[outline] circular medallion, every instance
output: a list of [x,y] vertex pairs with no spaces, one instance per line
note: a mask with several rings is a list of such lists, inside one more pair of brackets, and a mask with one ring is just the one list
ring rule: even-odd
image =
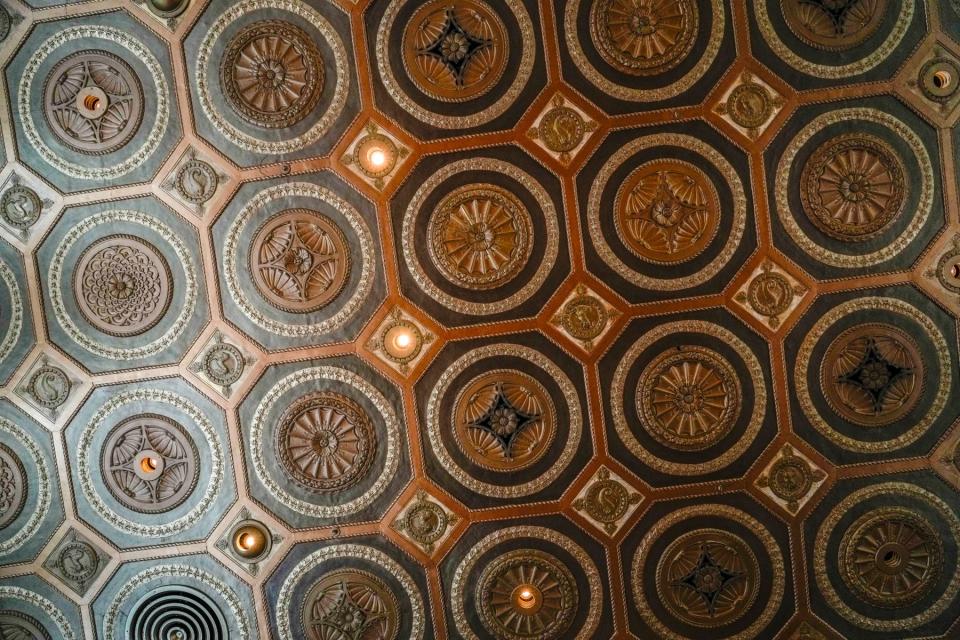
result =
[[863,515],[846,530],[841,541],[839,555],[839,570],[844,581],[855,594],[866,602],[884,608],[896,608],[910,605],[924,596],[938,580],[941,571],[942,545],[939,532],[922,516],[905,508],[890,507],[875,509]]
[[224,52],[221,64],[221,76],[224,92],[230,105],[242,119],[255,126],[274,129],[291,127],[306,118],[318,104],[324,83],[323,62],[314,40],[301,28],[289,22],[274,20],[263,20],[248,25],[231,40]]
[[862,44],[875,33],[888,11],[888,0],[820,0],[811,2],[804,0],[781,0],[781,5],[786,23],[797,37],[810,46],[829,51],[844,51],[852,49]]
[[[790,454],[779,457],[770,468],[766,477],[766,484],[775,496],[791,505],[798,505],[798,501],[807,495],[816,479],[814,471],[805,460],[795,455]],[[825,476],[821,472],[816,475],[821,479]]]
[[181,584],[166,586],[160,586],[149,592],[134,605],[127,622],[127,638],[134,638],[169,640],[211,640],[221,638],[229,638],[230,634],[222,613],[217,605],[210,597],[198,590]]
[[0,6],[0,42],[6,39],[9,34],[12,24],[12,19],[8,10],[4,7]]
[[51,637],[42,624],[31,616],[15,610],[0,610],[0,637],[4,640],[51,640]]
[[388,586],[381,580],[369,572],[353,569],[344,569],[326,573],[315,583],[306,596],[302,613],[302,624],[309,640],[325,640],[339,638],[354,640],[395,640],[398,636],[400,610],[396,598]]
[[61,548],[56,558],[55,565],[67,579],[79,584],[84,584],[95,574],[100,564],[100,560],[96,549],[89,544],[80,540],[75,540]]
[[960,242],[958,245],[945,253],[939,259],[936,267],[935,274],[940,284],[949,291],[960,294]]
[[659,264],[671,264],[689,261],[700,254],[713,240],[718,230],[720,221],[719,199],[714,186],[702,171],[688,163],[676,160],[663,160],[645,163],[633,171],[618,190],[614,207],[617,233],[631,251],[643,260]]
[[550,447],[557,433],[556,414],[552,400],[544,387],[531,376],[516,370],[494,370],[479,376],[470,381],[458,395],[453,410],[452,420],[457,443],[461,450],[471,461],[484,468],[504,472],[526,468],[541,459]]
[[309,313],[325,307],[343,290],[350,275],[351,263],[350,250],[344,235],[332,220],[318,212],[305,209],[291,209],[271,217],[259,229],[250,245],[249,264],[257,289],[269,303],[288,313]]
[[600,335],[606,326],[609,314],[602,302],[592,295],[582,294],[574,297],[564,304],[559,317],[559,324],[572,336],[578,340],[587,341],[592,340]]
[[691,51],[698,32],[699,16],[697,5],[693,0],[654,0],[646,2],[637,2],[633,0],[599,0],[592,4],[590,15],[591,36],[599,52],[605,61],[620,72],[638,76],[662,74],[679,65]]
[[199,455],[193,440],[180,425],[166,417],[150,414],[145,414],[125,419],[110,431],[102,448],[101,468],[104,481],[111,494],[123,505],[139,513],[158,513],[170,511],[182,504],[192,493],[199,477]]
[[148,6],[151,11],[160,17],[168,19],[177,17],[186,9],[189,4],[189,0],[149,0]]
[[740,414],[741,408],[741,389],[737,375],[728,361],[715,351],[697,346],[682,346],[664,352],[650,362],[641,373],[637,391],[637,407],[642,419],[643,426],[652,437],[665,446],[675,449],[689,451],[700,451],[715,445],[730,433]]
[[236,382],[242,375],[245,367],[246,361],[241,351],[233,345],[223,342],[217,342],[204,353],[201,363],[201,371],[215,384],[225,387],[229,386]]
[[749,284],[746,294],[747,302],[754,311],[762,316],[776,317],[785,312],[790,306],[795,296],[794,289],[789,280],[783,274],[768,270],[757,275]]
[[17,455],[8,447],[0,442],[0,530],[6,529],[19,515],[25,503],[28,491],[28,480],[22,463]]
[[315,492],[332,492],[351,487],[362,479],[370,469],[377,447],[376,436],[370,419],[360,405],[345,395],[327,391],[321,391],[302,397],[290,406],[281,419],[275,440],[280,462],[287,474],[302,487]]
[[523,203],[515,195],[504,189],[487,183],[461,186],[445,196],[430,217],[428,224],[430,258],[446,278],[456,285],[473,290],[484,290],[497,287],[513,279],[521,270],[529,259],[532,248],[532,221]]
[[97,240],[85,249],[77,263],[74,275],[74,294],[79,308],[85,319],[98,329],[110,335],[124,337],[142,334],[155,326],[167,311],[173,294],[173,284],[170,270],[165,259],[157,249],[145,241],[129,235],[113,235]]
[[569,153],[578,147],[583,140],[587,126],[582,116],[575,109],[561,105],[553,107],[542,116],[537,128],[538,136],[548,149],[556,153]]
[[423,499],[415,502],[409,507],[398,524],[398,528],[422,546],[430,547],[442,538],[448,527],[450,518],[441,506],[429,500]]
[[906,198],[905,169],[902,159],[889,144],[871,135],[855,133],[836,136],[816,149],[803,167],[800,192],[803,209],[809,218],[822,232],[841,241],[854,242],[874,237],[891,224],[903,210]]
[[[630,506],[639,500],[639,495],[631,494],[622,483],[611,478],[609,472],[604,469],[601,473],[600,478],[589,486],[583,498],[582,507],[592,519],[605,525],[614,525],[626,514]],[[574,507],[578,508],[575,502]]]
[[831,407],[845,419],[864,427],[877,427],[899,421],[916,407],[922,393],[925,376],[925,366],[916,342],[903,330],[888,324],[870,323],[854,327],[843,332],[831,343],[824,356],[821,372],[823,391]]
[[174,186],[180,196],[189,202],[195,204],[204,204],[212,198],[219,184],[219,176],[211,165],[202,160],[192,158],[181,165],[176,174],[174,181]]
[[402,39],[403,62],[408,75],[420,91],[438,100],[459,102],[474,99],[488,92],[500,79],[507,64],[508,52],[508,40],[506,28],[494,9],[481,0],[430,0],[419,7],[407,23]]
[[694,626],[710,628],[728,624],[740,618],[753,604],[757,598],[760,586],[759,568],[753,552],[741,538],[729,532],[717,529],[695,529],[679,536],[668,545],[662,554],[656,570],[656,580],[662,592],[662,600],[671,614],[683,622]]
[[415,359],[421,353],[426,337],[417,325],[401,316],[397,316],[382,328],[379,335],[379,343],[382,347],[382,352],[393,362],[400,365],[406,365]]
[[143,114],[143,94],[140,82],[132,68],[118,56],[105,51],[88,50],[72,54],[59,61],[50,72],[45,83],[43,113],[52,131],[65,145],[81,153],[97,155],[110,153],[125,145],[139,128]]
[[18,229],[28,229],[36,223],[41,214],[43,206],[41,199],[33,189],[16,183],[5,192],[0,199],[0,213],[7,224]]
[[734,123],[746,129],[756,129],[768,121],[774,110],[773,100],[766,88],[756,82],[745,82],[736,86],[726,99],[725,109]]
[[926,97],[936,102],[947,102],[957,91],[960,86],[960,66],[954,59],[941,57],[931,59],[924,63],[918,74],[918,85]]
[[65,402],[70,392],[72,385],[70,380],[64,371],[56,367],[44,365],[32,373],[27,384],[27,390],[36,403],[47,409],[57,409]]
[[499,555],[485,567],[478,580],[476,598],[482,623],[497,640],[518,640],[523,639],[552,640],[564,637],[572,623],[578,607],[577,585],[571,572],[563,563],[551,554],[535,549],[519,549]]
[[400,156],[400,150],[394,141],[382,133],[370,132],[357,142],[353,149],[353,163],[368,177],[374,179],[382,178],[390,174],[394,169]]
[[233,551],[243,562],[255,563],[268,555],[272,547],[274,537],[264,524],[256,520],[246,519],[238,522],[232,526],[228,538]]

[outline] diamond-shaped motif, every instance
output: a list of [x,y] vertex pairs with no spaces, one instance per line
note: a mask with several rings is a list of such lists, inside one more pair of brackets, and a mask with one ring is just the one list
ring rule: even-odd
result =
[[227,340],[223,334],[217,331],[211,338],[189,368],[193,372],[216,391],[225,397],[229,397],[233,388],[244,376],[249,370],[250,365],[254,364],[256,360],[240,347]]
[[920,46],[912,58],[904,66],[897,79],[897,83],[906,98],[920,108],[940,126],[951,126],[960,116],[960,48],[946,40],[936,40],[926,46]]
[[569,163],[584,145],[598,126],[596,122],[592,121],[584,111],[558,93],[551,100],[550,104],[536,119],[534,125],[528,132],[528,136],[554,158],[565,164]]
[[714,111],[739,132],[752,140],[760,136],[784,105],[784,98],[766,82],[756,75],[745,70],[739,77],[722,95],[718,104],[714,107]]
[[78,387],[80,381],[70,374],[66,368],[57,362],[41,355],[28,370],[16,388],[16,393],[52,421],[56,420],[73,391]]
[[810,498],[827,478],[826,474],[804,455],[795,451],[790,445],[784,445],[779,454],[768,464],[763,473],[756,481],[756,485],[779,505],[792,514],[797,512]]
[[805,622],[801,624],[790,638],[790,640],[826,640],[825,636]]
[[592,350],[596,344],[607,332],[615,319],[619,316],[620,312],[585,285],[581,284],[566,298],[551,321],[564,334],[588,351]]
[[790,315],[799,305],[808,290],[791,275],[771,261],[767,260],[756,269],[748,280],[735,294],[734,300],[749,313],[774,329],[780,326],[783,319]]
[[194,149],[190,148],[181,157],[161,185],[164,190],[198,216],[203,215],[209,202],[228,179],[227,175],[216,168],[210,159],[199,155]]
[[622,524],[636,509],[642,500],[642,495],[632,490],[631,486],[618,475],[605,467],[601,467],[573,501],[572,506],[594,525],[612,537]]
[[433,500],[425,490],[418,490],[413,498],[401,511],[394,520],[391,526],[395,530],[429,554],[451,534],[453,528],[459,517],[437,501]]
[[366,182],[379,190],[383,190],[397,174],[399,169],[408,159],[410,152],[395,135],[371,121],[350,145],[341,162]]
[[95,544],[76,530],[71,528],[44,562],[44,567],[61,580],[71,589],[82,596],[105,568],[111,558]]
[[283,540],[281,536],[270,531],[266,524],[254,518],[247,508],[243,508],[224,533],[216,542],[216,547],[245,571],[253,576],[258,575],[263,562],[270,557],[275,549]]
[[427,347],[436,337],[411,316],[398,307],[393,309],[381,323],[366,344],[366,348],[377,355],[380,359],[402,374],[407,374],[423,355]]

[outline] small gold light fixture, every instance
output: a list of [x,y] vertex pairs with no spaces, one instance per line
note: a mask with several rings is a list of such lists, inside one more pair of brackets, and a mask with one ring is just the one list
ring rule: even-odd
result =
[[369,160],[371,165],[376,168],[380,168],[386,163],[387,159],[386,153],[382,149],[374,147],[369,153]]
[[956,263],[951,266],[950,273],[953,278],[960,278],[960,263]]
[[150,474],[154,473],[159,465],[159,461],[153,457],[148,456],[142,458],[140,462],[140,466],[142,471],[146,474]]
[[370,178],[376,179],[385,177],[395,168],[399,154],[399,150],[396,144],[389,138],[381,133],[371,132],[359,140],[355,146],[353,154],[353,159],[364,174]]
[[513,601],[517,610],[521,613],[526,614],[532,614],[539,610],[542,603],[542,595],[539,589],[535,585],[529,584],[520,584],[515,588],[513,596]]
[[156,480],[163,474],[165,467],[165,460],[160,454],[152,450],[143,450],[136,455],[132,469],[135,474],[141,479],[148,482]]
[[935,87],[942,90],[946,90],[949,89],[953,82],[952,74],[945,70],[938,70],[933,75],[932,81]]
[[253,561],[263,557],[269,552],[272,542],[272,538],[264,524],[254,520],[244,520],[234,525],[230,537],[232,549],[235,554],[244,560]]
[[397,319],[385,327],[381,336],[383,348],[389,358],[397,362],[408,362],[417,356],[422,348],[423,338],[421,331],[412,323],[403,319]]

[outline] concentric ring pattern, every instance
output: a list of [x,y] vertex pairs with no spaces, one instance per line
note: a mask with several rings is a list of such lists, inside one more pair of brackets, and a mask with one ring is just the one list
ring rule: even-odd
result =
[[960,0],[0,0],[0,640],[842,640],[950,640],[960,636]]

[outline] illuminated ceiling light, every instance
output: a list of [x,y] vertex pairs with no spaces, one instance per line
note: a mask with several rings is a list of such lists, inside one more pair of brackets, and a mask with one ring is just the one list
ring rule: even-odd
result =
[[381,336],[382,347],[387,356],[395,361],[406,361],[416,356],[421,350],[423,343],[423,335],[415,325],[405,320],[396,320],[386,327]]
[[150,474],[154,473],[159,465],[159,462],[156,458],[147,456],[141,459],[140,464],[141,470],[146,474]]
[[528,614],[533,613],[539,609],[542,603],[542,597],[540,591],[536,586],[529,584],[520,584],[514,591],[514,596],[513,600],[518,610],[522,613]]
[[383,166],[386,162],[386,154],[382,149],[376,148],[369,153],[369,159],[372,166],[379,168]]
[[266,554],[270,546],[270,535],[263,524],[252,520],[240,522],[234,529],[231,536],[231,542],[233,550],[240,557],[248,560],[258,558]]

